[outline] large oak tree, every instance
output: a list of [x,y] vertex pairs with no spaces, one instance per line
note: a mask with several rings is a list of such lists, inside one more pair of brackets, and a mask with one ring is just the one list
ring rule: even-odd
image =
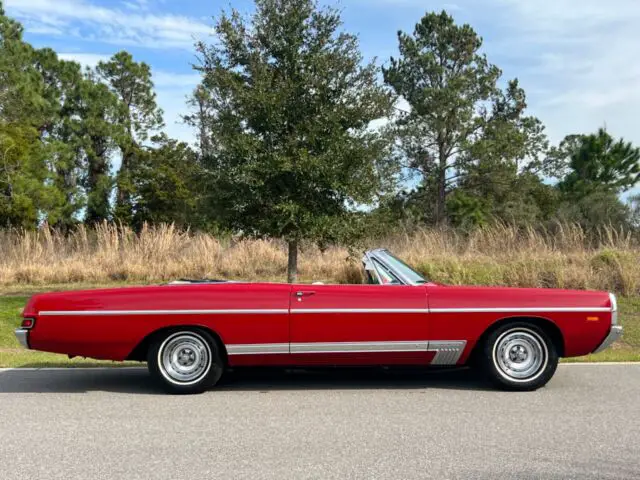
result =
[[217,218],[229,227],[246,235],[282,237],[289,243],[288,282],[295,282],[297,274],[297,254],[301,240],[330,241],[349,231],[358,203],[369,203],[381,190],[385,181],[383,163],[386,143],[378,132],[370,128],[370,121],[390,115],[393,98],[378,82],[374,63],[363,63],[356,36],[341,31],[340,12],[331,8],[320,8],[315,0],[256,0],[256,12],[248,19],[233,11],[220,17],[215,28],[218,40],[212,45],[200,44],[201,68],[204,78],[200,97],[210,100],[214,119],[210,125],[209,153],[207,157],[208,185]]

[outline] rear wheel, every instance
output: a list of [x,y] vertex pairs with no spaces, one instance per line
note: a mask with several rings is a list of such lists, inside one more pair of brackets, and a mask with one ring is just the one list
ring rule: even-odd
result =
[[224,367],[218,347],[214,339],[206,331],[188,329],[172,330],[159,336],[152,341],[147,357],[148,367],[152,377],[169,393],[184,394],[200,393],[215,385],[222,375]]
[[558,361],[558,356],[556,348],[549,335],[537,326],[526,322],[505,324],[489,334],[484,344],[480,360],[484,373],[492,383],[502,389],[524,391],[535,390],[545,385],[552,377],[557,367]]

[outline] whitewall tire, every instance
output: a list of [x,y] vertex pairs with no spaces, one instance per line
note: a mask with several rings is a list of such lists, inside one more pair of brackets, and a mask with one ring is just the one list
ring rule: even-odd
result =
[[184,394],[200,393],[215,385],[222,375],[224,367],[217,343],[210,334],[202,330],[185,328],[172,330],[158,335],[152,340],[147,356],[148,367],[151,375],[165,390],[171,393]]
[[559,360],[556,347],[548,334],[535,324],[526,322],[514,322],[500,326],[488,335],[482,347],[480,358],[482,369],[490,381],[502,389],[526,391],[535,390],[545,385],[552,377],[555,372]]

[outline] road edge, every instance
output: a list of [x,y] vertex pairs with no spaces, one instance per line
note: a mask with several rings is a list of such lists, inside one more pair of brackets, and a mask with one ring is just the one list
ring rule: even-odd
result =
[[[35,367],[22,367],[0,368],[0,373],[11,371],[107,371],[130,370],[146,370],[145,366],[125,366],[121,367]],[[560,363],[558,367],[577,366],[583,367],[592,366],[636,366],[640,365],[640,362],[572,362],[570,363]]]

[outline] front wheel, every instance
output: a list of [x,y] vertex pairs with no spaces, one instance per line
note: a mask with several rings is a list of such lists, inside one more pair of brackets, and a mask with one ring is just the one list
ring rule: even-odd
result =
[[152,342],[147,355],[148,368],[152,377],[169,393],[184,394],[201,393],[216,384],[222,375],[224,368],[216,342],[209,334],[202,330],[181,329],[158,335]]
[[554,344],[546,333],[535,325],[524,322],[505,324],[489,334],[484,344],[481,357],[482,369],[490,381],[500,388],[508,390],[525,391],[535,390],[545,385],[552,377],[557,367],[558,361],[558,355]]

